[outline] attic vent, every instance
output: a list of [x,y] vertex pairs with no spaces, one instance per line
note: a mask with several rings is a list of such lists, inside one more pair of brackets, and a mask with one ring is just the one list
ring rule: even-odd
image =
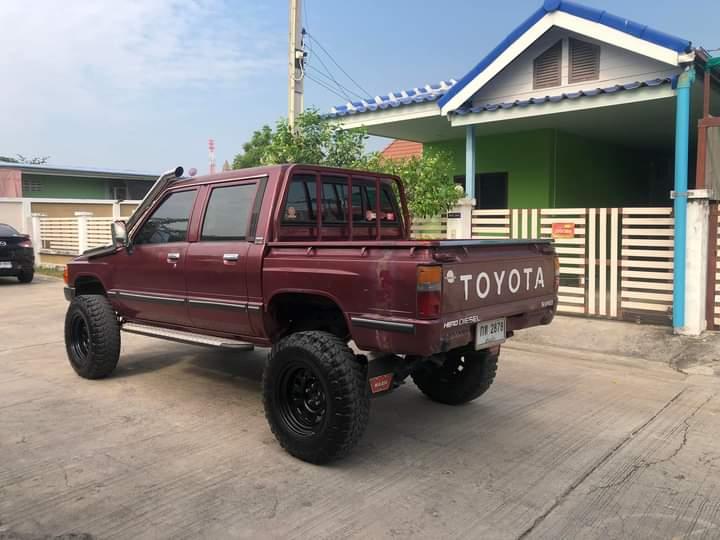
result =
[[600,47],[596,45],[575,39],[569,38],[570,63],[569,84],[599,79],[600,63]]
[[538,89],[561,86],[561,79],[562,41],[559,41],[543,53],[534,60],[533,71],[533,88]]

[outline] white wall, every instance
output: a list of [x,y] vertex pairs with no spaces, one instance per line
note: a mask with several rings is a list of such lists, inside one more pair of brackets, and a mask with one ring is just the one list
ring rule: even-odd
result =
[[[548,31],[475,95],[472,103],[477,106],[540,97],[558,95],[567,92],[592,89],[598,87],[609,87],[613,85],[673,76],[681,71],[680,69],[647,57],[627,51],[557,27]],[[568,85],[569,68],[568,37],[574,37],[600,46],[600,76],[598,81],[587,81],[572,85]],[[533,90],[533,60],[561,39],[564,40],[562,74],[562,87]]]
[[0,199],[0,223],[9,224],[20,232],[25,233],[29,233],[27,220],[24,218],[23,201],[19,199]]

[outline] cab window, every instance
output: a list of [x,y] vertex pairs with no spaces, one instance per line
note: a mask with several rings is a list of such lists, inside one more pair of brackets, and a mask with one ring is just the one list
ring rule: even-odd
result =
[[160,244],[186,241],[189,221],[196,194],[196,190],[171,193],[155,210],[143,225],[134,239],[133,243],[137,245],[148,244]]
[[314,175],[295,175],[289,185],[287,196],[282,218],[283,224],[307,224],[315,221],[316,184]]
[[208,202],[201,234],[201,241],[215,241],[242,240],[246,239],[248,224],[256,190],[256,183],[246,184],[213,188]]

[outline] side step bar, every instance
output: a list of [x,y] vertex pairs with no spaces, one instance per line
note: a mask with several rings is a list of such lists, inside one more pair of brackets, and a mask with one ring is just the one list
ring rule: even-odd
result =
[[254,345],[250,343],[224,338],[169,329],[133,323],[125,323],[120,327],[125,332],[164,339],[178,342],[206,346],[211,347],[230,348],[236,350],[250,351],[254,349]]

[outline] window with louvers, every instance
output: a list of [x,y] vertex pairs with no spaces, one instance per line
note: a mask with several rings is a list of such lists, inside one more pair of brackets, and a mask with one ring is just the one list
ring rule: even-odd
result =
[[569,40],[570,56],[569,84],[571,84],[585,81],[598,80],[600,69],[600,47],[596,45],[572,38]]
[[36,180],[22,179],[22,186],[23,196],[27,196],[27,194],[40,192],[42,189],[40,182]]
[[533,85],[534,89],[538,89],[554,87],[561,85],[562,69],[561,70],[562,56],[562,41],[559,41],[535,59],[533,67]]

